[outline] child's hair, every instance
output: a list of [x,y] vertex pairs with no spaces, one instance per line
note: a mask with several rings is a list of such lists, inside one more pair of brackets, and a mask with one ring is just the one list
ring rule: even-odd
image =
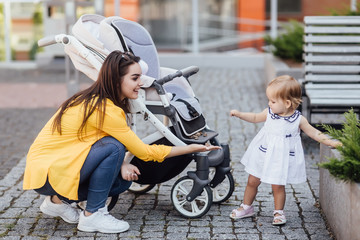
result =
[[283,76],[279,76],[274,79],[268,84],[268,88],[271,87],[274,91],[274,97],[279,98],[283,100],[290,100],[291,104],[290,109],[294,110],[299,106],[302,100],[301,99],[302,94],[301,90],[301,86],[299,82],[294,78],[288,75],[281,75]]

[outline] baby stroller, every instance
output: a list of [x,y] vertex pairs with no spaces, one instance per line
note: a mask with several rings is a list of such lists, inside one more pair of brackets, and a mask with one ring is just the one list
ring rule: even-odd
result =
[[[196,171],[188,171],[186,176],[179,178],[171,188],[171,200],[174,207],[182,216],[189,218],[198,218],[207,213],[213,203],[220,203],[226,201],[232,194],[234,190],[234,182],[230,166],[230,154],[228,145],[219,143],[216,137],[218,133],[212,130],[207,126],[198,101],[188,80],[190,76],[198,72],[198,67],[193,66],[180,70],[160,67],[157,51],[150,35],[140,24],[118,17],[105,17],[93,14],[88,14],[80,17],[72,28],[73,36],[62,34],[46,37],[38,41],[39,46],[45,46],[57,43],[62,43],[66,53],[71,59],[76,69],[84,73],[92,80],[96,80],[103,61],[111,51],[118,50],[125,52],[130,51],[142,59],[141,65],[143,70],[142,80],[144,84],[138,98],[131,101],[131,129],[136,132],[136,116],[141,116],[155,127],[156,131],[141,140],[148,144],[163,144],[175,146],[180,146],[193,143],[221,146],[221,149],[205,153],[190,154],[166,159],[162,162],[145,162],[129,154],[125,159],[139,168],[141,174],[138,179],[129,190],[136,193],[144,193],[152,189],[155,185],[169,180],[178,175],[195,159]],[[116,203],[118,196],[109,197],[108,210],[112,209]],[[160,121],[156,115],[164,116],[164,122]]]

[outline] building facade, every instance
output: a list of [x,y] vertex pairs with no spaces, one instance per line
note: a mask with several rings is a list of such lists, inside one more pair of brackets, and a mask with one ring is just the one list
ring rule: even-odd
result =
[[[142,24],[150,33],[159,51],[191,51],[193,28],[192,14],[193,0],[121,0],[117,2],[113,0],[54,0],[34,1],[26,0],[22,1],[11,2],[11,26],[10,37],[12,56],[13,60],[25,60],[32,59],[37,40],[43,36],[69,32],[69,27],[81,14],[100,12],[106,16],[118,15],[122,17]],[[224,51],[250,47],[260,49],[263,45],[263,37],[269,29],[270,10],[271,0],[198,0],[198,31],[200,47],[200,51]],[[330,15],[334,12],[341,13],[350,8],[350,0],[278,0],[278,20],[285,21],[292,19],[302,21],[304,16],[311,15]],[[0,59],[4,61],[4,39],[6,35],[2,33],[0,44]],[[0,1],[0,7],[3,11],[0,20],[4,24],[5,11],[3,7],[4,1]],[[53,47],[52,51],[56,54],[63,54],[63,50],[59,47]],[[37,21],[40,14],[44,21]],[[99,3],[101,9],[95,9]],[[68,11],[72,12],[70,19]],[[73,6],[69,11],[69,4]]]

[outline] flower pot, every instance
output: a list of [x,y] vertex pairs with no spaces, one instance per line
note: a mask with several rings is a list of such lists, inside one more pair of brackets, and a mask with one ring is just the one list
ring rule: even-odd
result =
[[278,76],[283,75],[289,75],[293,77],[298,80],[302,79],[304,77],[304,73],[303,64],[301,63],[294,63],[290,64],[291,61],[286,61],[274,56],[274,55],[267,53],[269,54],[265,54],[265,86],[273,79]]
[[[334,234],[337,239],[345,239],[360,240],[360,183],[346,182],[334,178],[327,169],[320,168],[320,173],[319,198],[321,207]],[[332,149],[321,143],[320,148],[320,161],[322,162],[327,161],[327,157],[339,157],[339,151]]]

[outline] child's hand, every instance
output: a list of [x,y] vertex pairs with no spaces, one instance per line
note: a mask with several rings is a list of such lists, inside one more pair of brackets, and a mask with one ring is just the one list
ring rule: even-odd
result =
[[336,148],[340,146],[344,146],[343,145],[340,141],[332,141],[330,145],[332,148]]
[[240,111],[235,110],[231,110],[230,113],[231,118],[233,116],[237,116],[237,113]]

